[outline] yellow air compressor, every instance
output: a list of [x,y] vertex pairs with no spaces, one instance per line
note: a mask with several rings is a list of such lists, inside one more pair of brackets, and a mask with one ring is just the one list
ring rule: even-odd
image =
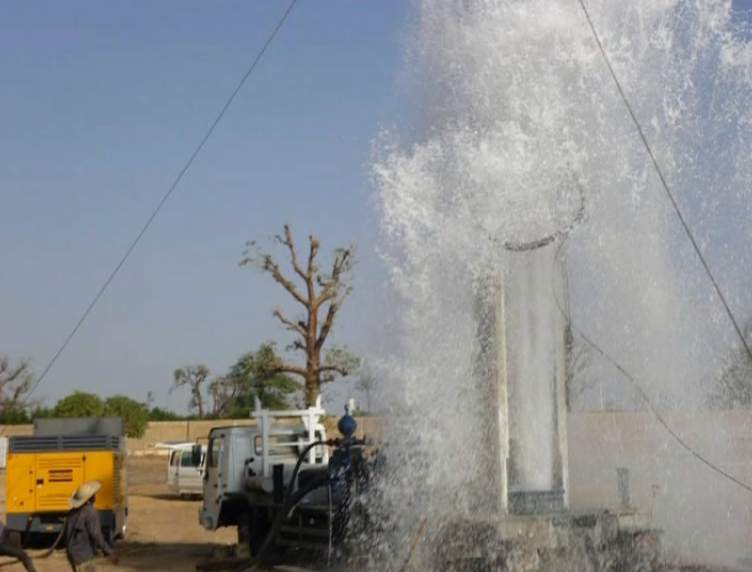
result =
[[69,499],[79,485],[85,481],[98,480],[103,484],[96,494],[94,508],[98,511],[105,537],[111,544],[114,539],[125,535],[127,514],[127,458],[122,420],[118,418],[69,418],[41,419],[34,421],[34,436],[13,436],[9,438],[6,466],[6,495],[7,529],[20,533],[23,539],[38,533],[59,533],[70,507]]

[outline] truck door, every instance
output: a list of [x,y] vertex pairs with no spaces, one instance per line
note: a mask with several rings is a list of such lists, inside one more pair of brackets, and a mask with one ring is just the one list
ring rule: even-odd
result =
[[218,520],[220,512],[223,492],[223,476],[221,472],[222,465],[221,460],[223,448],[223,435],[210,435],[205,466],[205,471],[203,483],[203,505],[200,513],[203,526],[210,530],[215,530],[219,525]]

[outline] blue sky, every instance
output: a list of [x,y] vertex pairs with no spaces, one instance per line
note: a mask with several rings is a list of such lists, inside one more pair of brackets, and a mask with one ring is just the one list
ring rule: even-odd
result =
[[[409,2],[301,1],[203,151],[101,301],[35,394],[49,404],[76,388],[106,395],[124,392],[142,401],[153,390],[157,403],[184,410],[187,395],[167,393],[175,367],[203,362],[219,374],[241,354],[267,339],[288,339],[270,315],[275,306],[289,307],[288,299],[269,278],[237,266],[246,240],[268,238],[289,221],[301,244],[313,232],[323,241],[322,252],[353,242],[361,252],[354,293],[343,309],[333,340],[363,352],[367,344],[372,305],[367,291],[378,273],[372,249],[377,228],[369,201],[368,168],[370,145],[382,122],[398,123],[402,101],[398,79],[403,59],[401,37],[411,12]],[[5,277],[0,298],[0,354],[30,359],[39,374],[102,284],[196,146],[285,9],[287,1],[171,1],[112,3],[88,1],[3,3],[0,7],[0,253]]]
[[[201,154],[113,284],[36,393],[49,404],[76,388],[104,394],[125,393],[143,401],[151,390],[160,404],[184,411],[187,395],[167,393],[175,367],[202,362],[220,374],[243,352],[268,339],[289,340],[270,314],[275,307],[289,308],[289,300],[269,278],[237,267],[246,240],[270,237],[289,221],[301,244],[311,232],[321,237],[324,252],[352,242],[360,249],[354,294],[342,310],[333,341],[366,353],[377,312],[373,294],[384,281],[373,252],[377,225],[369,200],[368,163],[371,144],[381,125],[403,126],[407,98],[399,79],[403,64],[402,36],[415,8],[408,0],[300,0],[277,38]],[[282,0],[202,2],[191,0],[136,1],[125,3],[72,0],[64,3],[30,1],[0,3],[0,259],[3,271],[0,305],[0,354],[31,359],[35,372],[40,373],[116,264],[195,147],[287,6]],[[750,9],[752,0],[733,3],[737,8]]]

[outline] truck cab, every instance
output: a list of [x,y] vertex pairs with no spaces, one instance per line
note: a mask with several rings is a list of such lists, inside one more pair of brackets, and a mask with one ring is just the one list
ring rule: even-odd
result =
[[[304,410],[272,411],[263,409],[257,399],[252,417],[257,421],[255,425],[213,427],[209,433],[203,482],[203,501],[199,511],[199,521],[204,528],[212,531],[224,526],[238,526],[239,540],[250,535],[263,540],[264,532],[274,517],[275,510],[281,508],[283,491],[288,485],[299,455],[308,444],[326,440],[326,431],[320,420],[324,414],[319,397],[315,406]],[[304,460],[303,469],[319,468],[325,470],[329,461],[329,449],[325,443],[312,448]]]

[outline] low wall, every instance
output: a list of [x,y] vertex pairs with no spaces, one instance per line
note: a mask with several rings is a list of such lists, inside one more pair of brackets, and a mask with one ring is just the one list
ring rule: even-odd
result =
[[[249,418],[225,420],[201,420],[150,422],[142,438],[126,438],[126,447],[129,454],[134,456],[153,455],[167,455],[167,449],[156,449],[153,445],[158,442],[171,441],[205,441],[211,429],[218,426],[240,426],[255,425],[255,419]],[[380,434],[378,418],[370,417],[365,418],[357,417],[358,427],[357,436],[361,438],[364,434],[376,436]],[[0,425],[0,437],[33,435],[33,425]],[[336,428],[338,417],[328,416],[322,420],[329,436],[337,436],[338,432]]]
[[[682,445],[655,416],[649,413],[609,412],[570,415],[568,425],[569,452],[570,504],[573,508],[600,507],[616,509],[620,505],[617,475],[617,467],[629,470],[631,506],[646,516],[651,523],[665,531],[665,542],[668,552],[696,561],[734,566],[742,559],[752,557],[752,492],[743,486],[752,487],[752,411],[725,411],[690,414],[664,414],[665,423],[687,446]],[[736,483],[719,472],[725,472],[743,484]]]

